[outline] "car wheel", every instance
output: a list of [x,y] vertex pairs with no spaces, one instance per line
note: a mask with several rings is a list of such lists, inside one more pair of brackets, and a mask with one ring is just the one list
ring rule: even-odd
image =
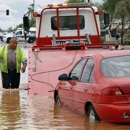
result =
[[61,107],[61,103],[59,95],[57,94],[56,96],[55,103],[59,106]]
[[11,38],[10,37],[8,38],[7,39],[6,43],[9,43]]
[[28,43],[34,43],[35,40],[32,36],[30,39],[29,37]]
[[91,121],[100,120],[93,106],[91,104],[88,109],[87,115],[90,120]]

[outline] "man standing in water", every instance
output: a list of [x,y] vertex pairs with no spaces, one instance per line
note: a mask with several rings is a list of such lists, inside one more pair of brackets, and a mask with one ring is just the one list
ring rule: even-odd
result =
[[[20,78],[20,69],[22,73],[24,73],[26,69],[27,63],[27,59],[23,50],[23,49],[17,46],[18,42],[17,38],[13,37],[12,37],[10,41],[9,45],[2,46],[0,49],[0,56],[1,60],[0,64],[1,63],[0,67],[2,76],[2,82],[3,88],[8,89],[10,89],[19,88]],[[22,62],[23,66],[21,68],[21,64]]]

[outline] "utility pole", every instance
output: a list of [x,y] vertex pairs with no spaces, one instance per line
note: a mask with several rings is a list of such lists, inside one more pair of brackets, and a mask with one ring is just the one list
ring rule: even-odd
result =
[[33,0],[33,11],[34,13],[35,1],[35,0]]

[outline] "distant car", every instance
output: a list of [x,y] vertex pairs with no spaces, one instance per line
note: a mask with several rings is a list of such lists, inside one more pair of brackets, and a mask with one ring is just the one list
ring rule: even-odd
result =
[[9,42],[11,38],[12,36],[13,38],[13,34],[12,33],[8,33],[4,35],[3,34],[3,38],[2,41],[8,43],[9,43]]
[[[3,41],[7,43],[9,43],[9,42],[12,36],[13,37],[17,37],[17,38],[19,42],[23,42],[24,41],[25,43],[25,36],[24,29],[19,30],[21,29],[20,28],[13,34],[14,33],[9,33],[4,36]],[[29,43],[34,43],[35,41],[36,35],[35,33],[34,35],[35,31],[32,33],[26,33],[26,41]]]
[[2,38],[3,32],[2,34],[0,31],[0,41]]
[[64,106],[76,111],[77,112],[82,114],[86,114],[90,120],[99,120],[107,122],[120,123],[130,123],[130,51],[128,50],[122,50],[120,51],[108,51],[92,53],[88,54],[80,59],[68,74],[64,73],[59,76],[59,80],[60,80],[54,91],[54,97],[55,103],[56,103],[60,106]]
[[2,33],[1,37],[1,41],[3,41],[4,36],[8,33],[5,32],[3,33]]

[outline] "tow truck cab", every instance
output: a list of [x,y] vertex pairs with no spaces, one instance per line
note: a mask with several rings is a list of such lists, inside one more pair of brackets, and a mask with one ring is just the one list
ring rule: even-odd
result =
[[[33,15],[36,19],[36,45],[49,45],[60,44],[64,44],[66,40],[71,39],[86,40],[85,34],[87,34],[89,36],[90,40],[92,43],[93,44],[101,43],[100,32],[100,28],[99,15],[103,14],[102,10],[98,10],[97,7],[92,7],[90,6],[86,3],[72,3],[70,4],[61,4],[53,5],[51,4],[49,5],[45,8],[44,9],[33,13]],[[108,23],[109,18],[104,17],[105,19],[105,23],[107,20],[107,25]],[[54,39],[56,39],[56,43],[54,43]]]

